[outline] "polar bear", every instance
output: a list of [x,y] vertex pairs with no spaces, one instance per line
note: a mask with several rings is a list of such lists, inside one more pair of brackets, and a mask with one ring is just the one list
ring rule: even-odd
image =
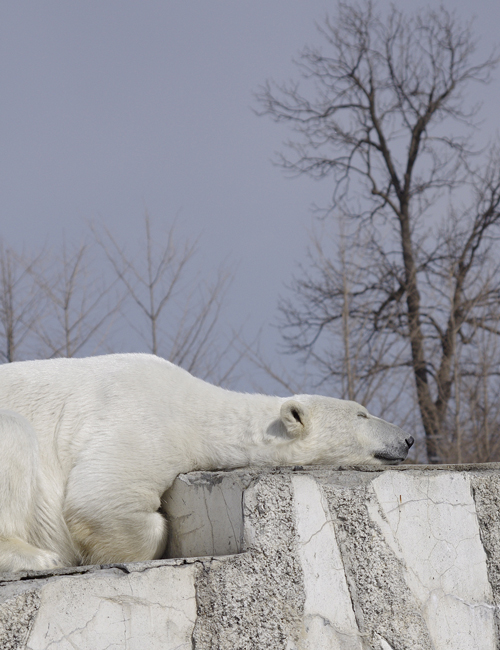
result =
[[0,469],[0,571],[37,570],[63,566],[152,560],[161,557],[166,544],[167,526],[161,510],[162,498],[178,474],[196,470],[216,470],[250,465],[331,464],[395,464],[405,459],[414,439],[397,427],[369,414],[366,408],[354,402],[319,396],[299,395],[289,398],[237,393],[217,387],[160,358],[144,354],[118,354],[79,359],[59,359],[18,362],[0,366],[0,410]]

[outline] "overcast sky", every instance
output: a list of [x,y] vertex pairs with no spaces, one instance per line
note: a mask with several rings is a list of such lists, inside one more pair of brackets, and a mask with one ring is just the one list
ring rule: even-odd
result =
[[[304,45],[320,42],[315,26],[336,4],[317,0],[142,0],[95,0],[31,2],[4,0],[0,3],[1,235],[5,243],[16,247],[60,240],[63,231],[68,239],[82,236],[90,219],[104,224],[123,238],[136,239],[145,208],[158,223],[170,223],[176,218],[179,236],[200,237],[198,265],[207,272],[228,260],[235,272],[225,317],[235,327],[244,322],[249,338],[261,327],[270,356],[278,338],[269,324],[276,320],[276,301],[306,252],[311,203],[326,204],[330,193],[329,181],[291,180],[269,162],[288,134],[286,129],[254,114],[253,94],[268,77],[280,81],[296,77],[292,59]],[[476,29],[485,53],[499,40],[500,6],[499,0],[445,1],[446,8],[458,10],[464,19],[477,14]],[[494,134],[498,127],[500,84],[498,75],[484,93],[484,133]],[[410,10],[423,2],[397,2]],[[243,379],[240,388],[251,388]]]

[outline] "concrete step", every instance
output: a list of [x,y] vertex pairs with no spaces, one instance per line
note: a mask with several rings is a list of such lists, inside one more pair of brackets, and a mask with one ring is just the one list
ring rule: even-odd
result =
[[93,650],[126,648],[132,650],[216,649],[351,650],[495,650],[499,647],[500,563],[500,465],[487,464],[475,466],[403,466],[391,468],[312,468],[244,469],[227,472],[198,472],[179,476],[164,503],[170,523],[169,558],[146,563],[72,568],[51,572],[0,576],[0,648],[42,650],[47,648]]

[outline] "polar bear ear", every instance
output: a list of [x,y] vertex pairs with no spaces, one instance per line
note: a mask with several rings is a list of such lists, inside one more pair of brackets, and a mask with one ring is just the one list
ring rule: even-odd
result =
[[309,427],[309,411],[305,406],[296,400],[290,399],[283,403],[280,410],[280,417],[290,437],[296,438],[305,436]]

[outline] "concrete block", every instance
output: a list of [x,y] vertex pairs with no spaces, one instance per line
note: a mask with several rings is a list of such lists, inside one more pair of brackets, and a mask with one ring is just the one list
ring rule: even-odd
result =
[[480,532],[468,473],[442,472],[422,476],[417,472],[386,472],[372,482],[383,516],[382,520],[372,509],[372,517],[380,526],[386,539],[392,539],[396,542],[390,542],[396,553],[404,561],[406,582],[418,601],[432,640],[437,649],[465,650],[494,648],[496,643],[495,620],[495,605],[487,574],[486,555],[481,542]]
[[303,468],[245,469],[228,472],[197,472],[179,477],[164,503],[170,523],[169,555],[178,558],[101,567],[77,567],[51,572],[0,576],[0,650],[90,649],[94,650],[127,649],[262,650],[499,650],[500,641],[500,465],[477,466],[403,466],[392,468]]
[[325,497],[318,483],[311,475],[296,475],[292,479],[297,536],[298,556],[304,572],[304,586],[305,596],[302,638],[298,645],[302,650],[315,650],[319,648],[328,648],[332,650],[362,650],[362,644],[349,592],[341,554],[337,541],[332,517]]
[[168,516],[169,524],[169,537],[165,557],[172,558],[227,555],[241,552],[243,542],[243,493],[251,479],[245,472],[223,473],[195,472],[179,476],[166,497],[163,507]]
[[[179,566],[138,566],[130,565],[130,569],[109,569],[76,575],[63,575],[24,581],[20,584],[10,583],[10,589],[5,589],[0,607],[0,620],[9,620],[11,630],[0,624],[0,648],[22,648],[28,650],[45,650],[52,647],[61,650],[107,650],[125,648],[132,650],[172,650],[191,649],[191,638],[196,619],[195,573],[198,569],[196,563]],[[24,629],[27,633],[23,639],[17,630]]]

